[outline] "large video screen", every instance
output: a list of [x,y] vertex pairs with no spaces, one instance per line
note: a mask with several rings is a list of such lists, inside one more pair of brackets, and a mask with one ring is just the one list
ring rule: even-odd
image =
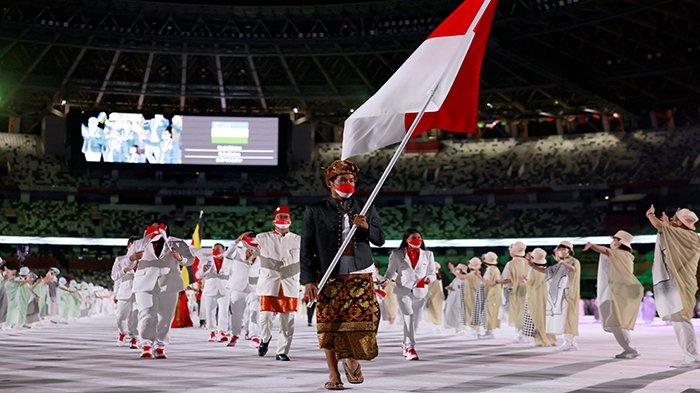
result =
[[277,166],[279,157],[279,118],[174,115],[169,117],[157,114],[153,115],[146,115],[139,113],[101,112],[90,116],[84,116],[81,122],[82,146],[81,152],[86,161],[91,162],[151,164],[228,165],[251,166]]

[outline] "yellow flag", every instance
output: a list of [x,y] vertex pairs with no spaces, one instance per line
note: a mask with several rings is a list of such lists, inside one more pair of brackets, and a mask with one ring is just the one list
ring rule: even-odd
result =
[[[199,223],[198,222],[193,232],[191,244],[194,248],[200,249],[201,245],[200,232]],[[181,272],[182,277],[183,281],[185,287],[189,286],[190,282],[190,276],[188,267],[182,267]]]

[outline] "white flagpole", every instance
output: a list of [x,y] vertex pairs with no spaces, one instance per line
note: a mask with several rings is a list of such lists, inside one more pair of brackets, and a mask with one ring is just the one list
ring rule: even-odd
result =
[[[359,215],[366,215],[373,202],[405,148],[413,133],[417,127],[425,112],[437,88],[437,85],[430,90],[424,104],[409,128],[388,164],[362,209]],[[340,259],[343,252],[350,243],[358,227],[354,223],[334,257],[331,263],[318,285],[318,294],[320,294]],[[309,308],[315,304],[315,299],[308,303]]]

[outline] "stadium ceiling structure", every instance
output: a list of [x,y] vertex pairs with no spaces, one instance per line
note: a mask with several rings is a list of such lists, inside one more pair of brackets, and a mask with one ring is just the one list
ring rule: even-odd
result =
[[[293,6],[235,6],[127,0],[0,1],[0,114],[21,116],[51,112],[61,114],[66,104],[74,108],[160,112],[264,114],[298,112],[300,118],[330,125],[340,125],[349,113],[378,89],[447,14],[461,2],[453,0],[395,0],[317,5],[310,2]],[[698,101],[700,86],[697,69],[700,64],[700,2],[693,0],[500,0],[482,71],[480,110],[483,117],[534,118],[539,115],[576,113],[586,108],[633,117],[646,115],[647,111]]]

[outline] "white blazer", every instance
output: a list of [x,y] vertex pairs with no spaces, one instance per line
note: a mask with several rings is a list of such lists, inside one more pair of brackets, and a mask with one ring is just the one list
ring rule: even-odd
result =
[[259,273],[259,256],[254,259],[252,264],[245,260],[246,247],[240,241],[238,244],[234,243],[228,248],[225,254],[229,269],[228,272],[229,276],[226,285],[227,288],[232,291],[246,292],[251,293],[255,290]]
[[132,288],[134,277],[134,272],[131,270],[125,274],[124,269],[132,265],[132,263],[126,255],[116,257],[112,268],[111,277],[114,282],[114,286],[115,298],[118,300],[128,300],[132,298],[133,294]]
[[[181,266],[190,266],[193,262],[193,258],[184,258],[179,262],[171,256],[167,246],[165,244],[160,255],[156,256],[153,246],[148,238],[135,241],[127,253],[127,257],[129,257],[138,251],[143,250],[143,257],[139,262],[134,277],[132,288],[133,292],[148,292],[154,290],[157,284],[163,292],[178,292],[184,290],[184,285],[180,269]],[[182,240],[170,236],[169,240]],[[147,242],[144,249],[144,242]]]
[[[196,275],[204,280],[202,295],[207,296],[227,296],[229,292],[226,287],[226,285],[229,279],[229,272],[232,261],[224,257],[220,271],[217,273],[213,257],[210,253],[200,253],[199,255],[200,261]],[[209,267],[205,273],[205,267]]]
[[405,296],[412,293],[416,298],[421,299],[426,297],[428,292],[428,284],[422,288],[415,288],[417,281],[426,276],[431,282],[436,280],[436,276],[434,256],[432,251],[420,250],[419,258],[415,270],[411,265],[410,259],[404,249],[396,249],[390,254],[388,267],[385,276],[387,279],[396,281],[396,285],[395,292],[397,296]]
[[281,287],[283,292],[284,296],[296,298],[298,294],[300,267],[300,236],[290,232],[283,236],[273,231],[257,234],[256,241],[259,245],[258,249],[260,262],[260,274],[256,291],[259,296],[278,296]]

